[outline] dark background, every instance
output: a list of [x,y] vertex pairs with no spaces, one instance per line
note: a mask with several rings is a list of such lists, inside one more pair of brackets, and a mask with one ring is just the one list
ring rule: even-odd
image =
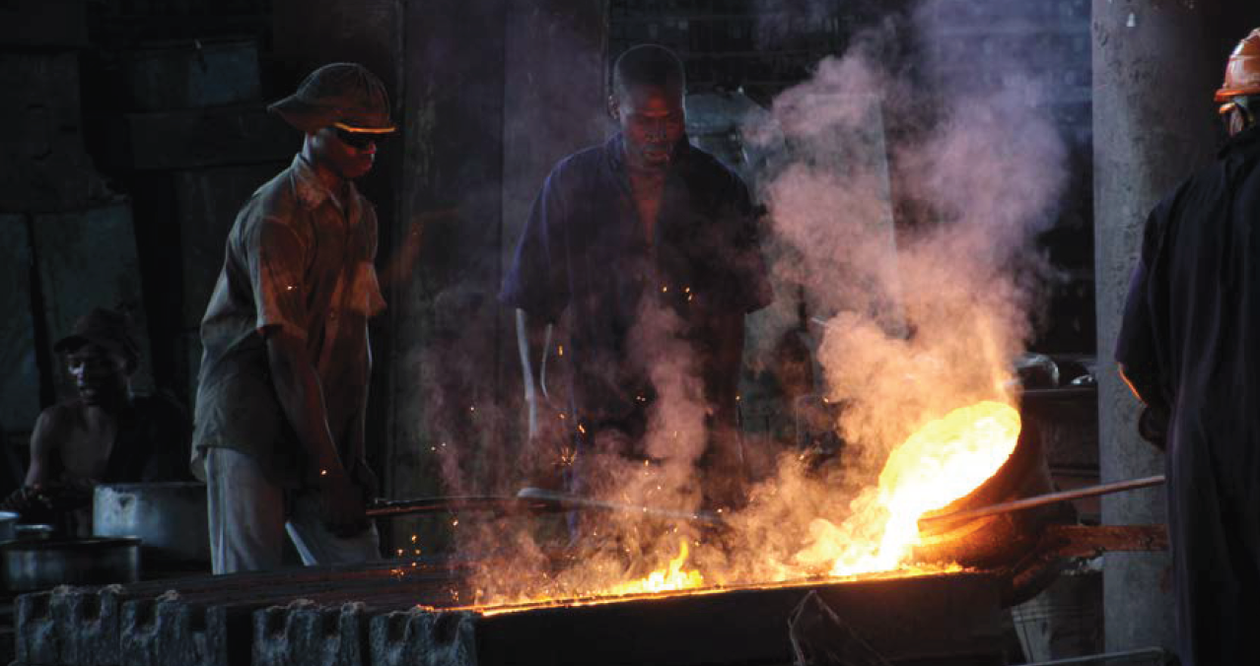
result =
[[[654,41],[676,49],[686,62],[690,92],[738,92],[765,106],[777,92],[806,79],[821,57],[844,53],[855,37],[876,28],[905,36],[887,56],[910,70],[925,57],[961,77],[1001,80],[1009,53],[1027,54],[1055,88],[1047,103],[1071,145],[1072,181],[1056,222],[1040,241],[1060,274],[1049,290],[1033,350],[1091,356],[1094,351],[1090,10],[1087,0],[1046,0],[1033,20],[1004,0],[942,2],[940,39],[918,44],[905,28],[911,2],[868,0],[779,3],[754,0],[545,0],[529,3],[483,0],[441,4],[408,0],[12,0],[0,5],[0,82],[5,88],[0,139],[0,270],[6,283],[0,359],[8,372],[0,385],[0,416],[6,461],[0,491],[20,484],[29,430],[39,410],[63,395],[67,386],[51,345],[92,305],[123,307],[133,314],[146,354],[137,389],[165,388],[190,404],[200,357],[197,327],[221,265],[224,239],[241,202],[289,162],[302,137],[265,111],[265,104],[290,93],[311,68],[340,59],[361,62],[385,80],[402,132],[381,146],[377,169],[360,184],[377,208],[382,232],[378,266],[390,309],[373,323],[374,374],[369,427],[370,455],[392,497],[510,489],[523,425],[512,319],[495,301],[498,282],[541,180],[555,160],[611,131],[603,110],[608,62],[631,44]],[[436,526],[397,520],[399,534]],[[916,119],[890,117],[888,131],[896,133]],[[922,81],[928,108],[934,82]]]

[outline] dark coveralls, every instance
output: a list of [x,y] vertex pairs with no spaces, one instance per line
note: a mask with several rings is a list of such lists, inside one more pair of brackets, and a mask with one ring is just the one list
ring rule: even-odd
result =
[[645,317],[644,305],[672,310],[683,324],[675,334],[689,345],[691,368],[702,380],[710,427],[734,426],[745,314],[766,306],[772,297],[757,239],[756,220],[745,183],[713,157],[680,140],[666,178],[652,243],[648,243],[636,209],[626,168],[623,138],[619,133],[604,143],[566,157],[552,170],[536,200],[500,295],[502,303],[553,323],[568,309],[570,339],[565,358],[572,365],[570,411],[582,428],[576,433],[579,460],[601,433],[617,432],[628,445],[618,454],[639,458],[649,409],[656,396],[648,365],[655,361],[633,349],[632,336]]
[[1140,263],[1133,279],[1118,343],[1117,358],[1131,384],[1148,405],[1168,410],[1167,464],[1170,532],[1174,564],[1179,630],[1179,650],[1183,665],[1220,665],[1256,663],[1251,611],[1260,595],[1260,130],[1253,128],[1233,137],[1212,166],[1188,180],[1153,210],[1146,224]]

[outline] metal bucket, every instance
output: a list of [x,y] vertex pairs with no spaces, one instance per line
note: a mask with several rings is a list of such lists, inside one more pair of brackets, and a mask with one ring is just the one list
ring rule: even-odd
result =
[[6,511],[0,511],[0,541],[7,541],[15,538],[15,526],[20,517],[17,513]]
[[137,582],[140,574],[140,540],[133,538],[90,538],[71,540],[19,540],[0,544],[0,571],[5,589],[11,592],[26,592],[54,587],[61,584],[81,585]]
[[98,537],[137,537],[142,541],[149,568],[171,565],[200,565],[210,563],[209,540],[205,484],[191,482],[165,482],[161,483],[105,484],[95,487],[93,505],[93,532]]

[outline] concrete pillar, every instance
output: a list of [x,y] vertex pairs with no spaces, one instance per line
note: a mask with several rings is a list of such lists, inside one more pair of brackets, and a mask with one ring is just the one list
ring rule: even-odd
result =
[[[406,0],[403,23],[403,131],[405,140],[398,223],[392,230],[394,252],[381,276],[390,285],[390,330],[397,343],[385,363],[389,369],[389,413],[387,486],[394,497],[455,494],[465,490],[442,483],[443,467],[477,463],[477,435],[488,431],[485,415],[494,401],[486,396],[495,384],[494,344],[499,334],[494,325],[493,299],[502,189],[503,51],[505,2],[498,0],[437,3]],[[397,519],[392,521],[397,547],[410,548],[411,534],[426,553],[445,548],[456,525],[451,515],[434,519]]]
[[[500,275],[509,268],[541,184],[559,159],[580,149],[602,142],[615,129],[606,111],[605,73],[607,69],[605,36],[607,20],[605,0],[538,0],[527,3],[511,3],[505,19],[505,101],[503,161],[503,198],[500,253]],[[500,309],[502,380],[501,406],[509,450],[519,450],[523,433],[527,432],[519,358],[513,313]],[[559,359],[551,359],[551,390],[564,388],[555,378]],[[565,333],[557,330],[557,342]]]
[[[1096,277],[1099,365],[1100,465],[1103,482],[1163,473],[1163,457],[1135,434],[1138,405],[1115,372],[1112,357],[1130,275],[1137,260],[1143,223],[1149,210],[1180,181],[1213,158],[1222,136],[1211,95],[1221,80],[1225,59],[1232,45],[1260,20],[1260,9],[1225,0],[1155,3],[1142,0],[1093,0],[1093,100],[1094,108]],[[1170,558],[1167,554],[1107,554],[1104,569],[1105,634],[1107,651],[1153,646],[1172,648],[1175,636]],[[1163,489],[1113,495],[1103,500],[1103,519],[1106,524],[1160,523],[1166,521]]]

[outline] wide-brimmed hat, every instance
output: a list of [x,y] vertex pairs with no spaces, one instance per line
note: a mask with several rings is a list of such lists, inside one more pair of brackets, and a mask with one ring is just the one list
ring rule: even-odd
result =
[[352,132],[382,134],[394,132],[396,127],[391,120],[388,95],[382,82],[363,66],[353,63],[334,63],[318,68],[305,78],[295,93],[270,105],[268,110],[279,115],[292,126],[306,133],[313,133],[325,127],[333,127]]
[[130,332],[131,323],[128,316],[117,311],[101,308],[96,308],[77,320],[71,334],[57,341],[54,346],[55,352],[72,352],[86,344],[95,344],[123,356],[133,367],[138,363],[140,354],[138,346]]

